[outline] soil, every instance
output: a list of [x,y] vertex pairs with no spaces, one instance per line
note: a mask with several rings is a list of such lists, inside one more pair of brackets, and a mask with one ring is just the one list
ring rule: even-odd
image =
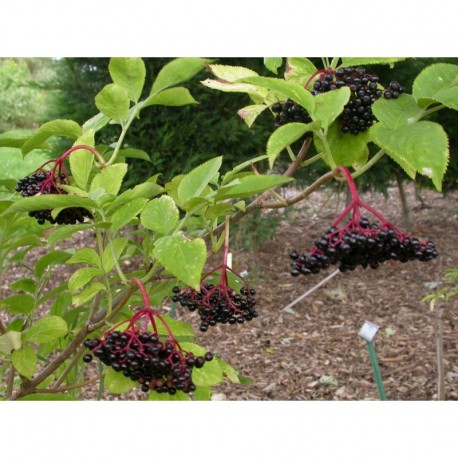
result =
[[[294,248],[301,252],[313,246],[314,240],[326,230],[344,206],[344,197],[327,191],[315,193],[308,201],[290,211],[266,211],[262,216],[263,220],[279,220],[273,235],[264,240],[259,249],[250,250],[240,242],[234,251],[233,267],[239,271],[246,271],[251,285],[256,288],[259,317],[242,325],[212,327],[205,333],[199,333],[198,342],[232,365],[245,377],[251,380],[251,384],[235,384],[228,381],[214,388],[214,399],[231,400],[374,400],[379,398],[366,342],[357,334],[366,319],[380,327],[374,341],[386,395],[389,400],[432,400],[438,398],[437,336],[439,311],[442,311],[445,400],[458,399],[458,341],[455,329],[458,317],[457,305],[440,306],[431,311],[428,303],[422,301],[423,297],[442,286],[444,269],[458,267],[455,231],[458,226],[458,192],[449,193],[446,197],[432,191],[422,190],[422,204],[416,199],[413,185],[405,188],[414,225],[412,231],[417,237],[434,240],[441,256],[430,262],[385,263],[377,270],[357,268],[354,272],[340,273],[285,312],[284,308],[334,271],[333,267],[316,275],[292,277],[289,272],[289,252]],[[380,194],[363,194],[362,199],[374,207],[399,228],[405,227],[397,188],[391,188],[387,200]],[[198,330],[199,318],[178,305],[175,318],[189,321]],[[144,395],[139,389],[122,396],[104,395],[104,399],[143,399]],[[21,271],[14,267],[3,279],[3,287],[20,278]],[[93,399],[98,387],[84,389],[83,397]],[[76,247],[88,243],[76,234],[70,242]],[[255,234],[246,233],[247,242]],[[56,282],[64,280],[58,276]]]

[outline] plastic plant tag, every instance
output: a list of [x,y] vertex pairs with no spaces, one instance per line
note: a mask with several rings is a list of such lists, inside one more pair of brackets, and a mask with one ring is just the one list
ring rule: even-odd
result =
[[372,342],[375,337],[375,336],[379,329],[379,326],[373,323],[366,320],[360,330],[358,334],[358,335],[364,339],[368,342]]

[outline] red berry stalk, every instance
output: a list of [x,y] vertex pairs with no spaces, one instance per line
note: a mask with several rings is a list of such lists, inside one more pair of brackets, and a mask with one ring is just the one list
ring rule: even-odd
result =
[[[330,228],[315,242],[315,246],[301,256],[297,251],[290,252],[291,264],[291,272],[292,276],[315,274],[333,264],[338,264],[341,271],[354,270],[359,264],[364,268],[369,266],[375,269],[382,263],[389,260],[397,260],[401,262],[405,262],[413,260],[428,261],[439,255],[433,242],[428,240],[421,241],[411,235],[407,235],[390,223],[377,211],[360,200],[356,187],[349,171],[341,166],[336,169],[345,176],[352,196],[352,201],[335,220]],[[372,223],[365,217],[360,216],[362,209],[370,213],[378,219],[379,223]],[[341,225],[346,217],[349,217],[349,221]]]
[[[117,372],[122,372],[124,376],[140,383],[142,391],[154,390],[159,393],[175,394],[179,390],[188,393],[197,389],[192,382],[192,367],[200,368],[204,366],[205,362],[213,360],[213,356],[209,351],[202,357],[195,357],[192,353],[184,351],[175,338],[169,326],[161,316],[151,308],[148,295],[143,285],[137,278],[132,280],[140,289],[143,299],[144,307],[131,318],[119,323],[104,334],[101,339],[88,339],[83,344],[92,352],[82,357],[85,362],[91,362],[94,354],[103,364],[110,366]],[[159,335],[156,320],[162,323],[169,336],[164,339]],[[126,327],[122,331],[117,329],[121,327]],[[152,328],[152,332],[148,330],[150,324]]]
[[[259,315],[255,309],[256,301],[255,297],[256,291],[249,287],[248,283],[238,273],[228,266],[229,240],[229,218],[226,222],[225,242],[223,256],[223,262],[201,278],[199,291],[189,287],[181,291],[178,287],[174,287],[172,300],[180,303],[191,311],[197,310],[201,318],[200,330],[203,332],[207,331],[209,326],[214,326],[218,323],[241,324],[246,321],[250,321]],[[228,277],[228,271],[237,277],[243,284],[239,292],[235,291],[229,284]],[[216,273],[219,273],[219,280],[216,285],[208,281],[209,277]]]

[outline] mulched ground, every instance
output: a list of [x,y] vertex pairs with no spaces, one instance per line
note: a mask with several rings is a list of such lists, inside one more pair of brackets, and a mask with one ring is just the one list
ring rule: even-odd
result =
[[[386,263],[376,270],[359,268],[353,272],[337,275],[324,286],[293,307],[291,314],[281,310],[331,273],[333,268],[314,276],[293,278],[289,273],[289,251],[294,248],[301,251],[312,246],[315,239],[328,228],[344,205],[343,198],[326,191],[314,194],[308,201],[284,215],[275,231],[275,236],[267,239],[257,251],[234,250],[234,269],[248,271],[248,278],[257,291],[259,317],[244,325],[212,327],[206,334],[199,333],[198,342],[228,362],[253,383],[247,385],[225,382],[214,389],[216,398],[231,400],[371,400],[378,399],[366,343],[357,334],[366,319],[380,326],[375,342],[387,398],[393,400],[437,400],[436,334],[438,322],[437,313],[430,311],[428,304],[420,301],[429,292],[433,282],[441,282],[444,269],[458,267],[458,254],[455,231],[458,227],[458,193],[451,193],[445,198],[431,191],[423,191],[422,196],[428,207],[423,209],[415,198],[413,187],[408,187],[407,192],[416,236],[430,239],[436,243],[441,256],[431,262]],[[446,399],[458,399],[458,341],[455,331],[458,315],[457,307],[444,309],[444,354]],[[398,227],[403,227],[397,188],[392,188],[389,199],[373,194],[363,195],[362,199],[376,208]],[[178,305],[176,318],[187,320],[198,328],[198,318]],[[145,397],[139,390],[122,396],[105,395],[104,399],[141,399]],[[3,287],[21,276],[20,270],[13,268],[3,280]],[[77,247],[88,242],[76,233],[71,243]],[[92,400],[98,388],[84,390],[85,397]],[[282,213],[273,211],[264,213],[263,218],[272,218]]]

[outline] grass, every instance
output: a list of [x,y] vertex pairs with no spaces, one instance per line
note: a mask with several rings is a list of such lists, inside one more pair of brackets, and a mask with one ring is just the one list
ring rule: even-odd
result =
[[0,147],[0,180],[11,179],[17,180],[26,176],[36,170],[37,168],[51,157],[49,153],[41,150],[37,150],[30,153],[23,157],[20,149],[16,148]]

